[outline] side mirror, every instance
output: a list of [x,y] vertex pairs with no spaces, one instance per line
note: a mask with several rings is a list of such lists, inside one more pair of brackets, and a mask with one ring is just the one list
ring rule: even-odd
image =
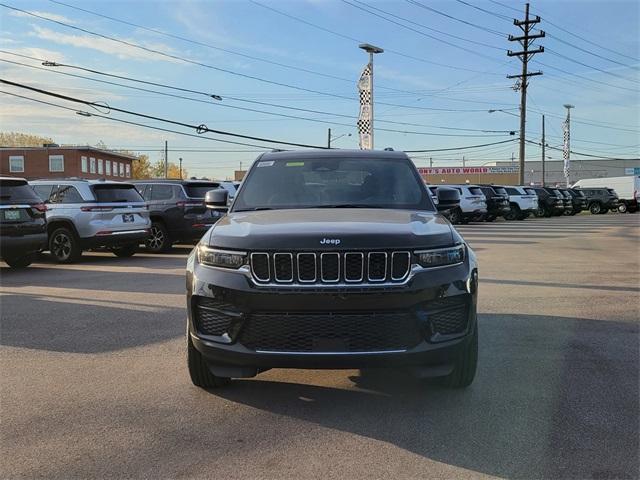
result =
[[227,208],[227,203],[228,191],[222,187],[218,189],[212,190],[207,191],[205,195],[205,206],[210,209],[214,209],[223,210]]
[[438,187],[437,192],[437,196],[438,200],[437,209],[439,211],[446,211],[450,210],[459,206],[460,202],[460,194],[458,190],[453,188],[443,187]]

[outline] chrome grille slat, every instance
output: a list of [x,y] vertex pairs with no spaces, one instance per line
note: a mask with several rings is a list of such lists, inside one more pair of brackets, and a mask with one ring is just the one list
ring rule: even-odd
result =
[[274,277],[276,282],[289,283],[293,282],[294,275],[293,274],[293,255],[290,253],[273,253],[274,271]]
[[406,250],[386,251],[309,252],[254,252],[250,254],[251,275],[257,283],[268,285],[286,284],[311,285],[343,285],[348,284],[353,286],[371,284],[399,283],[406,280],[411,271],[411,263],[412,253]]

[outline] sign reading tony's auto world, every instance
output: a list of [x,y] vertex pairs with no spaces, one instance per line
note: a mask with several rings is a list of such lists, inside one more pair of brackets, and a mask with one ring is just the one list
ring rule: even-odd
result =
[[503,174],[518,173],[519,170],[517,166],[480,166],[476,167],[421,167],[417,169],[421,175],[434,175],[457,174]]

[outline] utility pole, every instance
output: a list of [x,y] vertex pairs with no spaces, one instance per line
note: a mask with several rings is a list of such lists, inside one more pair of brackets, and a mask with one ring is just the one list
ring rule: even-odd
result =
[[429,159],[430,164],[430,168],[434,167],[433,166],[433,160],[431,156]]
[[518,41],[522,46],[523,50],[515,52],[510,50],[506,53],[509,57],[518,56],[522,63],[522,73],[519,75],[507,75],[508,79],[518,78],[517,88],[521,93],[520,109],[519,166],[519,177],[520,185],[524,185],[525,151],[526,106],[526,94],[528,83],[528,77],[542,75],[542,71],[528,72],[528,61],[532,58],[535,53],[544,53],[544,47],[541,46],[534,50],[530,50],[531,45],[535,39],[545,37],[545,32],[541,31],[536,34],[531,34],[533,27],[541,20],[539,16],[530,19],[529,14],[529,3],[527,3],[525,9],[525,20],[520,20],[514,19],[513,23],[521,29],[524,35],[518,36],[509,35],[508,41]]
[[180,179],[181,181],[183,176],[182,173],[182,162],[183,160],[181,156],[179,159],[179,169]]
[[331,128],[328,128],[327,139],[327,148],[330,149],[331,147]]
[[574,108],[574,106],[569,104],[562,105],[567,109],[567,115],[564,126],[563,158],[564,160],[564,173],[567,189],[570,185],[570,109]]
[[463,169],[466,165],[465,156],[463,155],[462,159]]
[[164,178],[167,179],[168,177],[168,143],[169,142],[165,141],[165,152],[164,174]]
[[543,113],[542,118],[542,162],[541,166],[542,172],[542,187],[546,186],[545,185],[545,146],[546,148],[545,141],[545,116]]

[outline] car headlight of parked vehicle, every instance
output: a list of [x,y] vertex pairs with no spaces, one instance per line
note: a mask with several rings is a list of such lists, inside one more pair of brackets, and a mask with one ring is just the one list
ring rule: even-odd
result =
[[197,258],[199,263],[206,266],[220,267],[222,268],[237,269],[247,263],[247,254],[243,252],[220,250],[203,245],[199,245],[197,251]]
[[466,248],[465,244],[460,244],[452,247],[429,250],[416,251],[415,254],[420,265],[425,268],[452,265],[458,264],[464,261],[466,253]]

